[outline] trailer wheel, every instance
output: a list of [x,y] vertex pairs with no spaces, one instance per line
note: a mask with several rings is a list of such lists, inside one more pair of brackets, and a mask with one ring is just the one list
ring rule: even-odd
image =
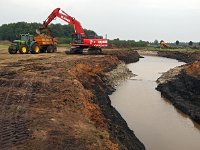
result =
[[55,45],[52,47],[54,48],[53,52],[57,52],[57,46]]
[[31,48],[31,53],[34,54],[39,54],[40,52],[40,47],[38,43],[34,43]]
[[20,55],[21,54],[27,54],[29,51],[27,46],[25,45],[21,45],[19,48]]
[[50,45],[50,46],[47,47],[47,53],[53,53],[54,51],[54,47]]
[[41,47],[40,49],[40,53],[46,53],[47,49],[47,47]]
[[12,47],[14,46],[9,46],[8,50],[9,54],[16,54],[17,52],[17,50]]

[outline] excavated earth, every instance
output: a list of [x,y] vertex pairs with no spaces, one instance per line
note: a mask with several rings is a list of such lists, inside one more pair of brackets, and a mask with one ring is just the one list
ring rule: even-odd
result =
[[185,63],[190,63],[200,59],[200,53],[198,52],[188,52],[172,51],[158,51],[157,54],[157,56],[165,57],[179,60],[180,61],[187,62]]
[[138,61],[140,56],[137,52],[133,51],[111,51],[105,52],[105,55],[92,56],[88,55],[67,55],[59,48],[59,52],[54,54],[24,55],[8,55],[5,50],[0,50],[0,112],[0,149],[24,149],[28,150],[45,149],[89,150],[100,149],[118,149],[145,150],[144,145],[137,139],[132,130],[129,129],[126,122],[116,110],[111,106],[111,102],[108,95],[114,91],[114,87],[118,84],[120,80],[133,74],[127,69],[122,61],[128,63]]
[[157,81],[158,81],[158,85],[157,90],[159,90],[164,97],[171,101],[174,106],[183,112],[191,117],[191,119],[192,119],[198,123],[200,123],[200,53],[191,53],[171,52],[162,52],[157,54],[160,56],[171,58],[174,58],[185,62],[189,64],[180,66],[170,70],[162,75]]

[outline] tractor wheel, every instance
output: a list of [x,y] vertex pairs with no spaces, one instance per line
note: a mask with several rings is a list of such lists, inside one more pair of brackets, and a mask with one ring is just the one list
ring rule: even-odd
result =
[[19,48],[20,55],[21,54],[27,54],[29,51],[27,46],[25,45],[21,45]]
[[47,53],[53,53],[54,51],[54,47],[50,45],[50,46],[47,47]]
[[17,50],[12,47],[14,46],[9,46],[8,50],[9,54],[16,54],[17,52]]
[[39,44],[35,43],[34,43],[31,48],[31,53],[34,54],[39,54],[40,52],[40,48]]

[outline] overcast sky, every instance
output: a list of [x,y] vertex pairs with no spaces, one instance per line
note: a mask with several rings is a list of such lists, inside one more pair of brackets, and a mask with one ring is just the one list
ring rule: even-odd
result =
[[[113,39],[114,38],[126,39],[143,40],[153,41],[156,39],[160,40],[162,39],[168,42],[177,40],[182,41],[200,41],[200,0],[30,0],[0,0],[0,25],[3,24],[21,21],[30,22],[38,22],[42,23],[55,8],[59,7],[70,15],[79,20],[84,28],[95,30],[100,35],[104,36],[107,34],[109,38]],[[52,23],[59,23],[64,24],[66,23],[58,19]]]

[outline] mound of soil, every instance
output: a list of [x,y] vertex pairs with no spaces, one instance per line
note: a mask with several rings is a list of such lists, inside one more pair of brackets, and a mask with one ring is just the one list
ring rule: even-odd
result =
[[132,50],[109,50],[111,51],[106,51],[102,52],[106,55],[109,55],[117,57],[118,59],[124,61],[126,64],[135,62],[139,61],[139,58],[143,58],[137,53],[139,52]]

